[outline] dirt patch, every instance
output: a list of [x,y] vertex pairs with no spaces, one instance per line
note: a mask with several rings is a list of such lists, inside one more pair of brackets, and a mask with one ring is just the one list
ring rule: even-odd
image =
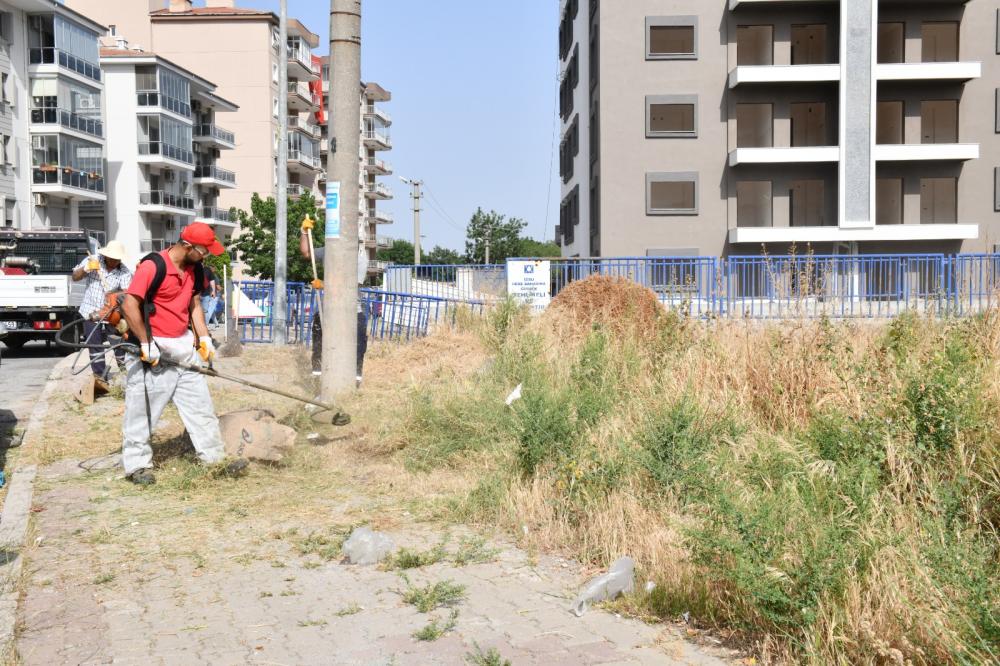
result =
[[572,283],[560,292],[544,315],[544,323],[556,330],[574,337],[582,337],[588,334],[596,325],[617,334],[644,338],[655,334],[657,324],[666,312],[652,291],[636,283],[621,277],[592,276]]

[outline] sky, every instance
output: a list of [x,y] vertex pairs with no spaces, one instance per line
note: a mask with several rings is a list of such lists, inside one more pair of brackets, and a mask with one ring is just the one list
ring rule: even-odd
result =
[[[478,206],[528,221],[527,235],[551,241],[558,218],[559,199],[557,103],[558,67],[558,2],[551,0],[506,0],[497,3],[478,0],[363,0],[362,79],[377,82],[394,95],[385,108],[392,117],[392,151],[380,156],[392,163],[395,175],[383,179],[393,190],[395,199],[377,205],[395,214],[395,225],[380,227],[380,234],[413,240],[411,191],[397,176],[423,180],[426,195],[420,220],[425,250],[437,245],[464,250],[465,227]],[[328,53],[329,6],[327,0],[288,0],[288,13],[322,37],[317,54]],[[239,6],[279,11],[278,0],[237,0]]]

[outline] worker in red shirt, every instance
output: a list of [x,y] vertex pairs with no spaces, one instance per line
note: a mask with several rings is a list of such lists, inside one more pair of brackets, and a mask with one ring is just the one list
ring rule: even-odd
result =
[[[193,223],[182,230],[181,240],[157,256],[151,255],[141,262],[135,272],[122,308],[130,330],[139,340],[141,353],[138,358],[133,355],[128,358],[123,433],[123,463],[128,480],[139,485],[153,485],[151,435],[168,402],[173,401],[186,428],[199,458],[203,463],[210,464],[224,461],[225,453],[219,426],[205,377],[193,371],[159,362],[164,359],[187,363],[211,362],[216,351],[208,331],[199,295],[205,285],[197,284],[197,276],[203,276],[200,265],[208,254],[219,255],[225,251],[211,227],[203,223]],[[247,461],[241,458],[230,461],[223,470],[231,476],[245,472]]]

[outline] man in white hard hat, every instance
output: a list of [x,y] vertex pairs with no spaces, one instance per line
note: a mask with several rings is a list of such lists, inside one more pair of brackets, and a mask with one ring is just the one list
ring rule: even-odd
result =
[[[125,264],[126,254],[124,246],[119,240],[112,240],[95,255],[89,256],[75,267],[72,276],[74,281],[86,280],[86,289],[79,312],[84,321],[84,333],[85,343],[91,346],[90,350],[91,366],[94,376],[106,383],[108,372],[105,361],[105,352],[97,347],[103,345],[109,334],[113,331],[103,323],[95,320],[95,315],[104,308],[107,294],[127,290],[132,281],[132,272]],[[120,369],[124,367],[124,351],[115,351]]]

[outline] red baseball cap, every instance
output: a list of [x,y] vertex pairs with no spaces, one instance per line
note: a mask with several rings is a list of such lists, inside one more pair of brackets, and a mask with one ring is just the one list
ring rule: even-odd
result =
[[200,245],[206,247],[212,255],[219,256],[225,252],[223,245],[218,241],[212,228],[207,224],[200,222],[194,222],[183,229],[181,235],[181,239],[193,245]]

